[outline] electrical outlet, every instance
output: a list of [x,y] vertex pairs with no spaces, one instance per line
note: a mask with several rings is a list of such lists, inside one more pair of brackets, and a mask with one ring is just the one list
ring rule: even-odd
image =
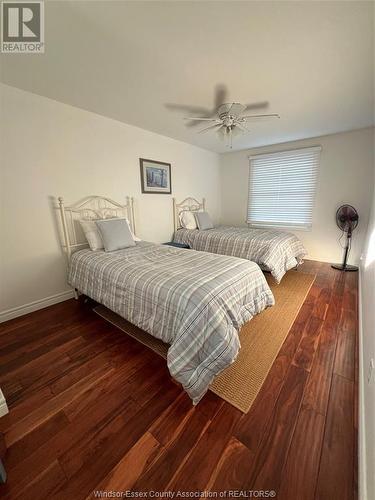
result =
[[367,379],[369,385],[373,380],[374,371],[375,363],[373,358],[371,358],[370,361],[369,366]]

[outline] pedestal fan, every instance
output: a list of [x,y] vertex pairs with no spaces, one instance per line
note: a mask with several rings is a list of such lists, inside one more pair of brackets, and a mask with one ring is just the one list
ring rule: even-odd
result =
[[347,204],[340,206],[336,213],[336,222],[338,226],[343,232],[346,236],[346,239],[344,249],[343,264],[334,264],[330,267],[343,271],[357,271],[358,267],[346,264],[348,259],[351,247],[351,242],[352,234],[353,230],[357,227],[359,219],[358,213],[354,207],[350,205]]

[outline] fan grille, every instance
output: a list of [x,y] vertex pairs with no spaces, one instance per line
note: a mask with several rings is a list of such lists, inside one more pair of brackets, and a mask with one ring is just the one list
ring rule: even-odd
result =
[[344,231],[350,228],[352,230],[357,227],[359,219],[358,213],[354,207],[348,204],[346,204],[339,207],[336,213],[336,222],[339,228]]

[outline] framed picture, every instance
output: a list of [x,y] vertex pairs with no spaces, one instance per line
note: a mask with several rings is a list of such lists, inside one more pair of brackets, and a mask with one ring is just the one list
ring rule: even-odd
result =
[[171,164],[147,159],[140,158],[141,185],[142,193],[156,193],[171,194]]

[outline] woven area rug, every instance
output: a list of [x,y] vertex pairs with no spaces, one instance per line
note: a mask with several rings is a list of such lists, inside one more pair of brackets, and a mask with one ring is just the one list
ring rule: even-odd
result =
[[[256,397],[306,297],[315,279],[315,275],[298,272],[292,270],[286,274],[279,285],[275,284],[271,276],[266,276],[275,298],[276,305],[265,310],[243,326],[240,332],[241,349],[236,361],[219,375],[210,386],[210,390],[243,412],[247,413]],[[93,310],[98,314],[119,328],[166,359],[168,345],[155,338],[133,325],[100,304]]]

